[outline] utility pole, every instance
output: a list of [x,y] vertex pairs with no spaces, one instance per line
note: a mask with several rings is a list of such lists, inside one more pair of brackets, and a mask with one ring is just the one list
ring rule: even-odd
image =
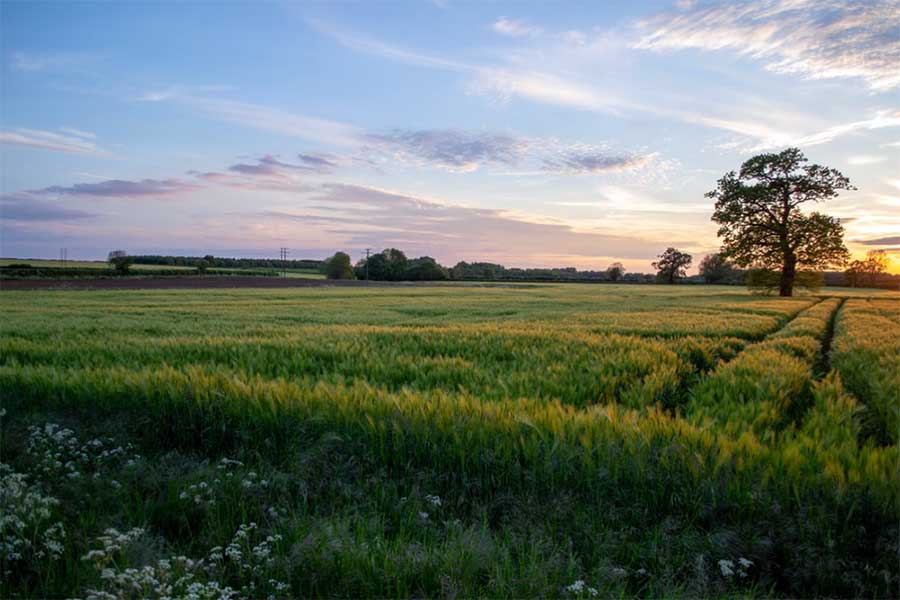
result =
[[365,253],[366,251],[366,282],[368,286],[369,278],[369,260],[371,249],[372,248],[366,248]]
[[65,269],[67,268],[67,248],[61,248],[60,251],[60,260],[62,264],[62,268]]
[[283,277],[286,277],[287,263],[287,258],[289,254],[289,249],[285,247],[280,247],[280,256],[282,263],[282,271]]

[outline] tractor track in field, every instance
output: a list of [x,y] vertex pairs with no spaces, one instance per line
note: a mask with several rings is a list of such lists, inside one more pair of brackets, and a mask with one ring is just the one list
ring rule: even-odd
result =
[[[690,400],[694,390],[721,368],[735,361],[750,349],[771,340],[776,335],[787,328],[791,323],[806,313],[831,297],[822,297],[810,305],[799,311],[784,322],[780,327],[766,335],[762,338],[748,343],[729,359],[721,361],[711,369],[702,373],[698,373],[696,378],[687,385],[682,387],[679,393],[681,406],[685,407]],[[827,350],[830,354],[830,345],[836,316],[846,299],[842,299],[840,304],[834,310],[829,317],[828,329],[821,342],[822,346],[821,356],[826,356],[826,342],[828,345]],[[816,369],[818,362],[813,365],[814,379],[818,380],[826,374],[827,370],[820,375]]]
[[819,359],[814,366],[814,375],[816,380],[820,380],[826,376],[831,369],[831,353],[837,318],[848,298],[841,298],[840,302],[830,316],[825,335],[823,339]]

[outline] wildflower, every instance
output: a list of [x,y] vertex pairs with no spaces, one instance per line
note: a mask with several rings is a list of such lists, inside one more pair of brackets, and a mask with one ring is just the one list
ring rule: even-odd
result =
[[436,507],[440,507],[442,504],[441,498],[436,495],[426,495],[425,500],[431,504]]
[[14,472],[7,464],[0,463],[0,504],[3,508],[0,514],[0,562],[4,569],[17,561],[30,558],[43,559],[56,559],[61,556],[66,533],[62,523],[52,521],[53,509],[60,503],[57,499],[43,494],[39,486],[29,484],[26,475]]
[[731,577],[734,573],[734,565],[733,561],[724,559],[718,561],[718,565],[721,573],[723,577]]

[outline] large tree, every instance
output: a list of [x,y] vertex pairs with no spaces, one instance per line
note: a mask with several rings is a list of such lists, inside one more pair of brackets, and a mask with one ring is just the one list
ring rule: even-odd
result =
[[853,190],[848,178],[835,169],[816,165],[806,165],[807,160],[799,149],[790,148],[776,154],[761,154],[743,162],[739,173],[729,172],[718,181],[717,189],[705,194],[716,201],[712,220],[719,224],[718,234],[723,240],[722,254],[739,266],[761,268],[780,271],[779,292],[781,296],[792,296],[797,271],[801,268],[817,270],[845,263],[849,254],[843,243],[843,228],[838,219],[816,212],[805,214],[799,208],[803,203],[821,201],[838,196],[840,190]]
[[686,268],[690,266],[692,261],[692,256],[671,247],[658,256],[659,260],[652,263],[652,267],[658,271],[658,278],[670,284],[674,284],[680,278],[686,275]]

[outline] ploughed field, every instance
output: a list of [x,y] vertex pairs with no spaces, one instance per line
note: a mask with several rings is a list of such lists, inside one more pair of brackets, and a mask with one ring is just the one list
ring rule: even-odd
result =
[[900,541],[900,297],[893,293],[770,298],[722,287],[522,285],[379,288],[3,292],[0,336],[2,597],[265,597],[308,596],[449,597],[747,595],[897,597],[900,591],[897,554]]

